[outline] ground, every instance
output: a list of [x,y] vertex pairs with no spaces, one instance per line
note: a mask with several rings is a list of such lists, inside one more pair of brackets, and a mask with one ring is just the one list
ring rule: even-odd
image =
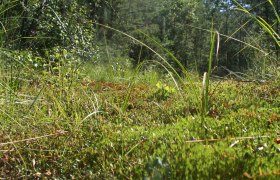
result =
[[279,123],[280,101],[279,80],[275,80],[263,82],[244,82],[232,80],[210,80],[209,109],[207,115],[201,115],[201,78],[191,82],[186,80],[178,81],[178,89],[174,83],[161,78],[158,83],[148,83],[144,81],[103,81],[86,78],[68,79],[49,76],[51,77],[40,77],[34,82],[19,80],[18,86],[2,90],[1,109],[1,152],[0,167],[1,177],[12,177],[34,178],[38,177],[53,178],[94,179],[98,178],[123,179],[139,178],[162,179],[171,179],[183,177],[199,179],[212,178],[248,178],[267,177],[271,179],[277,179],[280,175],[280,147],[279,143],[280,135]]

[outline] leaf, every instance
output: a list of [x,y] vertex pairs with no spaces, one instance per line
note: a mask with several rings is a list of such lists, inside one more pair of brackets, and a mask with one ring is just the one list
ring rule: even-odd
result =
[[254,179],[254,177],[249,174],[250,173],[244,172],[243,175],[244,176],[249,179]]
[[278,121],[279,119],[279,118],[278,114],[275,113],[270,116],[270,121]]
[[62,56],[58,53],[55,53],[55,57],[58,59]]
[[52,174],[50,170],[48,170],[43,174],[46,176],[51,176]]
[[274,142],[277,144],[280,144],[280,139],[276,139]]
[[161,89],[163,86],[161,82],[160,81],[156,84],[157,88]]

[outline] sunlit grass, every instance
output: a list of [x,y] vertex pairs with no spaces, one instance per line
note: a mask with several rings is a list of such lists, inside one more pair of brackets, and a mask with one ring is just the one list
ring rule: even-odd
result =
[[[7,65],[0,69],[0,148],[0,178],[22,178],[26,179],[39,178],[88,179],[139,179],[143,178],[158,179],[203,179],[214,178],[219,179],[266,178],[277,178],[280,172],[279,153],[279,118],[280,106],[279,75],[270,81],[260,82],[256,81],[242,82],[233,80],[219,81],[210,81],[214,49],[219,49],[216,40],[218,34],[212,28],[209,57],[209,66],[204,85],[198,75],[187,70],[173,54],[154,40],[151,40],[170,55],[172,60],[180,66],[184,75],[180,76],[171,64],[163,57],[144,43],[125,33],[119,32],[153,51],[161,60],[146,60],[133,68],[127,58],[111,58],[106,65],[99,62],[87,62],[83,64],[71,64],[66,57],[70,52],[55,53],[61,62],[49,68],[39,67],[34,67],[33,61],[34,56],[30,56],[31,63],[24,63],[17,59],[21,54],[11,52],[2,57],[12,60],[10,64],[5,62],[5,58],[1,59],[1,63]],[[262,19],[258,19],[268,31],[273,32]]]
[[[279,89],[272,83],[260,85],[252,83],[240,83],[233,81],[217,82],[213,81],[209,86],[216,91],[210,91],[209,106],[209,114],[202,120],[195,104],[187,103],[176,90],[166,96],[162,96],[157,86],[149,81],[136,81],[132,88],[125,112],[121,109],[129,87],[116,76],[109,82],[86,78],[75,79],[72,86],[64,86],[68,83],[60,81],[46,81],[57,77],[42,75],[35,84],[31,84],[27,81],[23,81],[20,88],[16,90],[11,101],[1,105],[1,119],[2,155],[7,158],[1,160],[1,167],[6,170],[4,176],[14,177],[18,174],[27,178],[41,177],[88,178],[108,178],[143,177],[143,173],[147,177],[184,177],[188,175],[192,177],[242,177],[245,172],[251,176],[261,176],[266,173],[272,178],[279,170],[277,145],[274,141],[277,137],[277,133],[279,129]],[[149,79],[152,74],[151,72],[143,73],[141,79]],[[235,141],[234,137],[238,138],[247,137],[252,139]],[[181,91],[186,96],[192,92]],[[170,87],[174,86],[171,81],[167,82]],[[245,169],[241,168],[242,164],[248,165]],[[46,82],[48,82],[44,90],[40,93]],[[261,159],[262,163],[252,163]],[[205,126],[200,128],[203,120]],[[258,173],[260,168],[264,174]],[[207,158],[209,163],[204,163]],[[6,99],[2,95],[1,100]],[[267,157],[265,153],[271,153]],[[1,91],[5,89],[1,86]],[[214,138],[216,142],[211,142]],[[196,140],[206,140],[201,142]],[[5,81],[2,77],[1,82]],[[255,136],[264,136],[259,138]]]

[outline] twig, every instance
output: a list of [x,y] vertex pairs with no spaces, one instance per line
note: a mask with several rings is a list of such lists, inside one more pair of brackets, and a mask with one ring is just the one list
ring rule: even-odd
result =
[[224,66],[221,66],[221,68],[222,68],[228,72],[230,74],[228,75],[233,75],[240,80],[245,81],[246,81],[246,78],[240,75],[245,75],[245,74],[238,72],[231,71],[231,70]]
[[2,146],[18,143],[23,142],[34,141],[40,139],[49,137],[54,136],[63,135],[68,132],[66,131],[60,130],[62,131],[58,131],[57,133],[45,135],[44,136],[40,136],[32,138],[19,140],[8,142],[4,143],[0,143],[0,147]]
[[[5,153],[10,152],[14,152],[16,150],[12,149],[10,150],[0,150],[0,152],[4,152]],[[1,178],[0,177],[0,179],[1,179]]]
[[[206,139],[190,140],[184,142],[188,143],[192,143],[207,142],[215,142],[219,141],[232,140],[242,140],[251,139],[266,138],[270,138],[270,136],[253,136],[249,137],[243,137],[229,138],[213,139]],[[280,136],[276,136],[279,137],[280,137]]]

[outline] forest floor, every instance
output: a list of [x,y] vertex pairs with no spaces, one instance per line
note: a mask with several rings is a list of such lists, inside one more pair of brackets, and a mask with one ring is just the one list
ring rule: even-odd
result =
[[209,112],[204,117],[201,113],[201,82],[178,84],[178,89],[174,84],[160,80],[156,83],[134,82],[117,82],[101,81],[90,79],[71,79],[55,77],[41,77],[34,81],[28,81],[18,78],[16,82],[2,78],[1,83],[3,88],[1,93],[0,138],[0,178],[27,178],[106,179],[137,179],[141,178],[160,179],[180,179],[184,178],[205,179],[257,178],[262,177],[276,179],[280,177],[280,96],[279,79],[260,83],[256,82],[243,82],[231,80],[211,81],[209,97]]

